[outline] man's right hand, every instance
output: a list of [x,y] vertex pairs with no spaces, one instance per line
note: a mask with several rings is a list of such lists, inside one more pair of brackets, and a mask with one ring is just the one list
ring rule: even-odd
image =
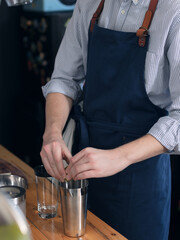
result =
[[72,157],[63,139],[61,134],[47,134],[46,131],[43,137],[43,145],[40,154],[43,163],[45,167],[47,172],[53,177],[63,182],[66,176],[65,170],[64,169],[63,160],[65,160],[68,162],[70,161],[68,160]]
[[52,176],[61,181],[65,181],[64,180],[66,176],[63,163],[63,159],[69,162],[72,156],[65,143],[62,137],[62,131],[66,122],[72,106],[72,99],[62,94],[58,93],[49,93],[46,98],[46,126],[45,131],[43,137],[43,144],[42,149],[40,154],[44,165],[48,173]]

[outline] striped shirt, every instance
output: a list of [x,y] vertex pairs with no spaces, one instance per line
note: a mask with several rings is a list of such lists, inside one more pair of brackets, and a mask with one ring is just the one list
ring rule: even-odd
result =
[[[150,40],[145,65],[145,87],[150,100],[156,105],[167,110],[169,114],[159,119],[152,127],[148,133],[155,137],[160,143],[168,149],[170,153],[180,154],[180,0],[159,0],[155,14],[149,30]],[[68,25],[63,39],[57,54],[54,70],[51,80],[42,88],[45,98],[48,93],[57,92],[62,93],[70,97],[76,102],[82,93],[82,83],[86,80],[87,60],[87,54],[88,34],[89,24],[93,14],[99,5],[100,0],[77,0],[73,15]],[[106,0],[103,11],[99,20],[99,26],[117,31],[132,32],[136,32],[138,28],[142,25],[145,13],[149,7],[150,0]]]

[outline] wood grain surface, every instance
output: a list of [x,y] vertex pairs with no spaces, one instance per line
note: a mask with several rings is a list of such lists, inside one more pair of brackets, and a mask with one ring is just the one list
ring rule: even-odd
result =
[[26,193],[26,215],[32,234],[34,240],[48,240],[46,239],[53,240],[76,240],[74,239],[81,240],[125,240],[127,239],[93,214],[88,210],[87,216],[87,220],[86,233],[83,237],[77,238],[69,238],[63,234],[63,228],[61,210],[60,203],[58,209],[58,216],[54,218],[50,219],[43,219],[38,216],[37,206],[36,191],[35,179],[34,170],[29,166],[14,155],[2,146],[0,144],[0,159],[8,162],[17,167],[25,176],[28,182],[28,187]]

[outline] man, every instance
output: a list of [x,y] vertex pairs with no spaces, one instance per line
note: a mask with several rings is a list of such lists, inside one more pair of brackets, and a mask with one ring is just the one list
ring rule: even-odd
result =
[[[76,180],[90,178],[89,197],[89,209],[129,239],[136,240],[168,240],[170,212],[171,181],[170,164],[168,152],[180,152],[179,140],[180,118],[180,89],[179,85],[180,69],[180,48],[179,44],[180,36],[180,4],[178,0],[173,1],[161,0],[114,0],[110,1],[84,0],[78,0],[73,15],[57,55],[55,67],[52,79],[43,89],[44,94],[47,98],[46,109],[46,127],[41,155],[43,163],[50,174],[62,181],[67,173],[67,178]],[[73,117],[76,121],[76,127],[73,151],[73,158],[62,138],[62,131],[74,103]],[[83,112],[76,106],[81,96],[83,100]],[[63,158],[67,159],[69,165],[65,172],[62,162]]]

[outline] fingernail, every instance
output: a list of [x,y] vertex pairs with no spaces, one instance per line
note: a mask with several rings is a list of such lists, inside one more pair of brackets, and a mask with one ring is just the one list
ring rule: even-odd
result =
[[70,175],[66,175],[67,182],[68,181],[72,180],[71,179]]
[[71,167],[67,166],[65,170],[68,174],[69,171],[69,168]]

